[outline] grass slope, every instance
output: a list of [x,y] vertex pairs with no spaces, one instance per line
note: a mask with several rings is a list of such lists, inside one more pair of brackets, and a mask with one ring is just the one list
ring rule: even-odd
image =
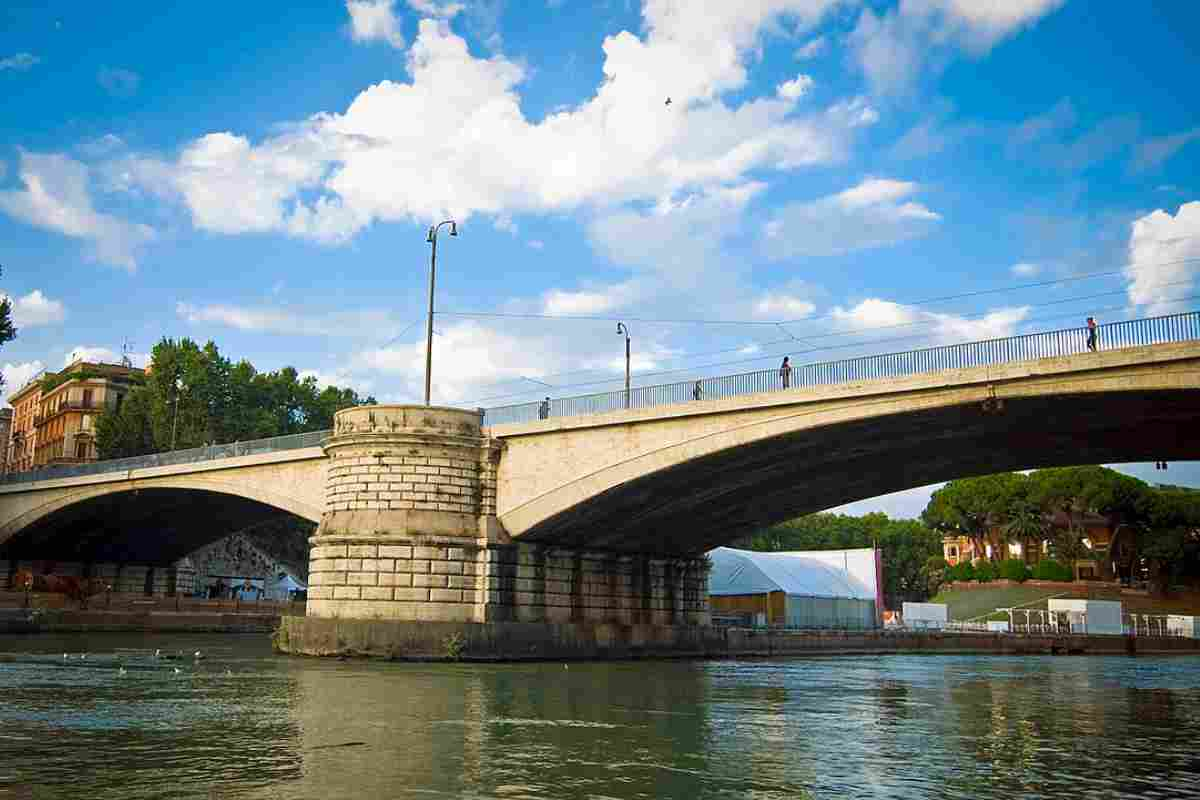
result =
[[[1019,607],[1046,610],[1048,598],[1080,596],[1066,593],[1062,590],[1031,586],[984,586],[968,590],[943,590],[931,602],[947,604],[950,620],[961,621],[984,617],[998,608]],[[1122,594],[1117,590],[1097,587],[1089,591],[1090,598],[1100,600],[1121,600],[1125,612],[1148,614],[1179,614],[1200,615],[1200,595],[1193,593],[1169,595],[1165,597]],[[998,615],[996,619],[1007,619],[1007,615]]]

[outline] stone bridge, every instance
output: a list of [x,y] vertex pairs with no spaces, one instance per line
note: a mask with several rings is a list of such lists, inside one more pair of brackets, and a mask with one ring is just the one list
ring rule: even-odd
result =
[[310,447],[0,485],[0,557],[169,560],[230,532],[285,512],[319,522],[311,557],[310,616],[456,621],[613,619],[627,621],[702,621],[707,618],[703,552],[766,525],[863,498],[948,479],[1012,469],[1119,461],[1195,459],[1200,453],[1200,341],[1182,341],[791,389],[486,427],[474,411],[406,406],[359,407],[342,411],[324,447]]

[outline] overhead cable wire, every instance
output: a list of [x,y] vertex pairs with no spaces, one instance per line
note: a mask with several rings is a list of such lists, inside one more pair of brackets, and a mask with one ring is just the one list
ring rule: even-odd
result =
[[[672,360],[720,355],[744,351],[749,347],[768,347],[778,344],[816,341],[868,334],[872,332],[939,325],[943,320],[935,318],[883,325],[875,325],[796,336],[781,328],[790,338],[776,339],[723,349],[681,354]],[[1025,308],[1036,309],[1092,300],[1126,293],[1127,289],[1123,288],[1089,295],[1076,296],[1035,304],[1025,304]],[[542,375],[543,379],[602,372],[602,369],[577,369]],[[959,320],[972,320],[984,318],[995,311],[982,311],[956,315]],[[1190,284],[1191,280],[1180,280],[1147,285],[1145,288],[1160,288]],[[484,384],[481,388],[490,386],[497,387],[526,380],[525,376]],[[1102,313],[1106,310],[1093,310],[1093,313]]]
[[[720,367],[750,364],[779,357],[779,353],[765,353],[750,358],[687,366],[670,369],[635,373],[634,377],[642,379],[698,371]],[[930,334],[920,334],[860,341],[798,351],[788,350],[787,355],[803,355],[880,344],[929,338]],[[520,392],[503,395],[497,395],[470,400],[456,401],[455,405],[475,406],[484,402],[525,396],[529,392]],[[602,380],[565,384],[554,387],[561,390],[618,383],[621,379],[617,376]],[[1164,305],[1171,305],[1200,299],[1200,295],[1191,295],[1161,302]],[[1095,314],[1127,310],[1135,306],[1123,305],[1092,310]],[[1025,321],[1048,321],[1075,315],[1066,313],[1034,318]]]
[[[611,322],[622,321],[645,323],[750,326],[776,326],[780,324],[793,324],[835,317],[834,312],[789,319],[755,320],[730,320],[722,319],[633,317],[622,315],[576,315],[527,312],[452,311],[436,311],[435,315],[481,318],[492,318]],[[1087,280],[1110,277],[1127,276],[1133,272],[1200,261],[1200,256],[1138,266],[1128,265],[1119,269],[1085,273],[1048,280],[979,290],[912,301],[887,301],[899,306],[913,308],[970,298],[1028,290]]]

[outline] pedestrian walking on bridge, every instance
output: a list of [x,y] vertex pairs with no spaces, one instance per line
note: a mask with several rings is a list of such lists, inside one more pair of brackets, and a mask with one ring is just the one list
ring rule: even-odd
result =
[[1089,316],[1087,319],[1087,349],[1092,352],[1097,352],[1097,324],[1094,317]]
[[787,390],[790,386],[792,373],[792,367],[788,356],[784,356],[779,372],[781,379],[783,388]]

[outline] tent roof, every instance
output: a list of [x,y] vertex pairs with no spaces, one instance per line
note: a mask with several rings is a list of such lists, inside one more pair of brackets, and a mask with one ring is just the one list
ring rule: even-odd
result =
[[789,552],[758,552],[722,547],[708,553],[714,564],[709,576],[709,593],[716,596],[754,594],[782,591],[790,595],[826,598],[851,598],[875,600],[875,552],[871,549]]

